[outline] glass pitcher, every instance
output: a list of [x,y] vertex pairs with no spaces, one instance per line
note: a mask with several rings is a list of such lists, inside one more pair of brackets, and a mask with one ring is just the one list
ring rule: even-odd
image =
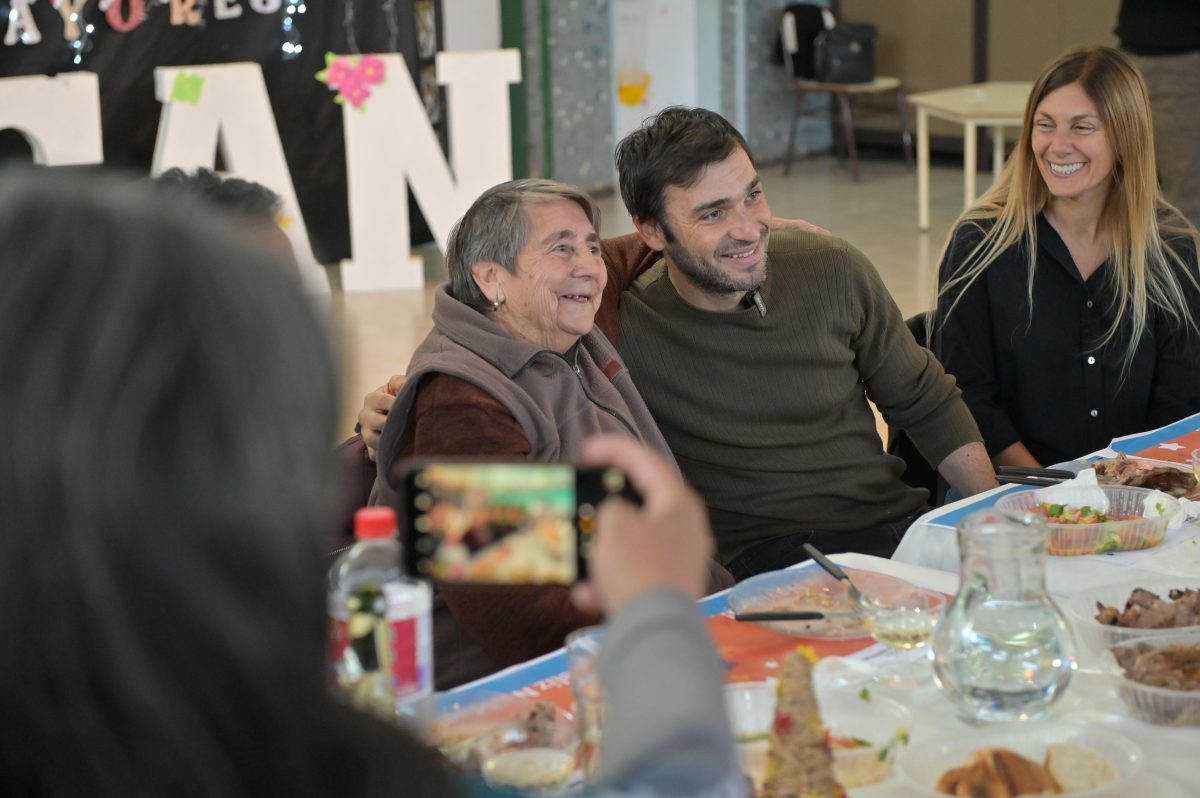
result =
[[935,681],[956,706],[959,717],[970,723],[1030,719],[1044,715],[1064,691],[1076,666],[1073,639],[1065,617],[1046,592],[1045,577],[1048,532],[1043,517],[1027,513],[1000,513],[992,509],[971,514],[959,526],[960,590],[943,613],[933,639]]

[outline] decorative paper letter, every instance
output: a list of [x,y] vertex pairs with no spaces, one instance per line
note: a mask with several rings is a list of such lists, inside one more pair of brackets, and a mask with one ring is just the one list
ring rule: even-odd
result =
[[181,26],[185,25],[195,27],[202,23],[201,12],[196,9],[197,0],[170,0],[170,25],[175,26]]
[[[115,30],[123,33],[132,31],[140,25],[145,17],[145,0],[112,0],[107,5],[101,2],[101,7],[105,10],[107,22]],[[123,2],[127,5],[127,12],[123,15],[121,10]]]
[[282,7],[282,0],[249,0],[250,7],[255,11],[262,14],[269,14],[277,12]]
[[59,0],[58,9],[63,20],[64,28],[64,39],[69,41],[79,39],[82,32],[79,23],[80,13],[87,0]]
[[213,8],[214,10],[214,18],[218,20],[234,19],[241,16],[243,12],[242,6],[238,5],[237,0],[215,0]]
[[[292,243],[306,284],[314,292],[329,293],[329,285],[323,269],[316,264],[283,152],[260,66],[254,63],[155,68],[156,97],[164,104],[151,170],[155,175],[175,166],[190,171],[198,167],[213,168],[218,144],[227,170],[239,177],[264,184],[280,195],[283,201],[283,214],[295,221],[284,230]],[[178,102],[171,99],[177,76],[185,69],[189,75],[203,79],[203,89],[194,102]]]
[[37,0],[11,0],[8,15],[8,29],[3,42],[7,46],[14,46],[18,41],[25,45],[35,45],[39,43],[42,37],[29,6]]
[[353,259],[342,263],[342,285],[347,292],[421,287],[423,280],[422,259],[410,257],[408,208],[401,187],[407,180],[442,251],[452,226],[483,189],[512,178],[508,84],[520,81],[520,62],[517,50],[438,53],[436,66],[439,82],[447,86],[451,136],[449,149],[454,168],[452,175],[402,57],[392,53],[377,56],[386,64],[387,81],[373,88],[368,110],[364,113],[347,105],[343,107]]
[[0,129],[12,128],[23,134],[31,146],[35,163],[51,166],[101,163],[103,159],[99,89],[97,75],[89,72],[72,72],[53,77],[36,76],[0,78]]

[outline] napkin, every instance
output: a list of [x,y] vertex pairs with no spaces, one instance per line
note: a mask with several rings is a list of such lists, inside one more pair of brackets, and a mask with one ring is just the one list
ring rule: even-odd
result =
[[[1054,486],[1034,491],[1038,502],[1070,505],[1074,507],[1088,506],[1102,513],[1109,510],[1109,500],[1099,485],[1096,472],[1090,468],[1081,471],[1074,479],[1064,481]],[[1200,517],[1200,503],[1185,499],[1171,497],[1160,491],[1155,490],[1145,497],[1141,516],[1149,518],[1163,515],[1168,512],[1172,501],[1177,502],[1182,510],[1173,514],[1167,525],[1167,529],[1179,529],[1187,518]]]
[[1038,502],[1069,505],[1076,508],[1088,506],[1102,513],[1109,511],[1109,499],[1099,485],[1096,472],[1090,468],[1084,470],[1072,479],[1064,481],[1051,487],[1040,489],[1034,492]]

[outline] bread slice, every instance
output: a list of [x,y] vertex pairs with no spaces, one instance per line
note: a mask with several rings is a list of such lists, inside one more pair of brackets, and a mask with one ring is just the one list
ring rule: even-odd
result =
[[1006,748],[992,748],[981,752],[977,752],[1006,786],[1011,795],[1016,796],[1056,794],[1062,791],[1049,771],[1040,764]]
[[1101,787],[1115,782],[1119,776],[1117,769],[1099,753],[1068,743],[1059,743],[1048,747],[1046,757],[1046,767],[1065,793],[1070,792]]

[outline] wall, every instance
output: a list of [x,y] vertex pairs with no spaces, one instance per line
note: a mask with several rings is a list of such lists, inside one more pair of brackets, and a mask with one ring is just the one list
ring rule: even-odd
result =
[[613,145],[610,92],[610,31],[608,3],[604,0],[542,0],[543,14],[547,14],[548,27],[543,68],[549,70],[551,87],[547,105],[552,116],[551,158],[554,178],[592,190],[609,188]]
[[489,50],[499,48],[501,39],[500,30],[500,11],[499,0],[444,0],[442,7],[444,32],[443,49],[449,51]]
[[[746,117],[743,133],[760,163],[768,163],[781,160],[786,152],[787,138],[795,100],[795,94],[785,66],[772,62],[772,53],[775,47],[783,8],[788,2],[779,0],[744,0],[728,4],[736,9],[738,5],[744,6],[746,68],[744,85]],[[828,150],[831,145],[830,124],[825,118],[802,118],[796,137],[795,153],[799,155]],[[829,108],[829,97],[817,95],[806,97],[806,110]],[[726,63],[733,63],[732,52],[725,52]]]
[[[610,11],[608,0],[526,0],[526,39],[532,35],[537,13],[546,14],[547,36],[539,69],[549,70],[550,95],[546,104],[551,114],[549,174],[593,191],[611,188],[611,162],[614,143],[611,114]],[[706,41],[720,43],[700,71],[707,84],[700,89],[705,104],[738,124],[759,161],[768,163],[783,158],[794,99],[784,67],[770,62],[784,0],[722,0],[704,4],[719,21],[719,30],[702,29]],[[830,127],[825,120],[809,119],[804,121],[797,136],[797,153],[819,152],[831,147]],[[543,108],[530,102],[530,137],[540,127]],[[827,100],[819,96],[808,99],[811,106],[823,106]],[[530,140],[533,146],[545,146],[546,142]]]
[[[949,87],[974,82],[975,33],[972,0],[841,0],[841,16],[843,20],[876,24],[880,34],[877,65],[879,73],[899,75],[909,93]],[[1030,82],[1053,57],[1075,45],[1117,44],[1112,32],[1115,25],[1119,0],[987,0],[985,25],[987,30],[985,73],[980,79]],[[961,127],[932,118],[930,127],[936,147],[939,136],[944,137],[942,144],[961,147]],[[855,118],[864,128],[894,129],[894,121]]]
[[1000,2],[993,1],[989,5],[988,75],[993,80],[1032,80],[1049,61],[1070,48],[1082,45],[1118,45],[1113,30],[1116,23],[1119,0],[1004,0]]

